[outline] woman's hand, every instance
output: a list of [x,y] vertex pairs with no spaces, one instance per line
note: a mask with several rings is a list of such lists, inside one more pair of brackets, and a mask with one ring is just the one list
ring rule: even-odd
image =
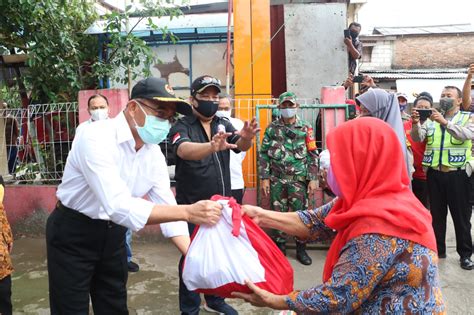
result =
[[246,214],[251,218],[252,218],[255,223],[259,225],[260,221],[261,221],[261,217],[260,217],[263,211],[266,211],[262,208],[257,206],[247,205],[243,205],[241,208],[245,214]]
[[254,284],[248,280],[245,280],[245,283],[252,292],[249,294],[237,292],[233,292],[232,296],[236,298],[240,298],[253,305],[259,307],[269,307],[276,310],[287,310],[288,306],[285,301],[286,296],[282,295],[276,295],[269,292],[258,287]]

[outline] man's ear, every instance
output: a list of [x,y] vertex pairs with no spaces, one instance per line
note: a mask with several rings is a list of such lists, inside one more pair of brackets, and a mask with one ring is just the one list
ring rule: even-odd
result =
[[134,118],[138,107],[136,101],[130,100],[127,104],[127,111],[129,112],[130,116]]
[[196,101],[195,99],[191,94],[188,99],[188,103],[193,107],[196,107]]

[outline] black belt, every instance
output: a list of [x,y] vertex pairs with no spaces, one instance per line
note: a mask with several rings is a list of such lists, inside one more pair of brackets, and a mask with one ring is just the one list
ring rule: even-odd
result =
[[105,224],[110,227],[117,226],[121,226],[109,220],[95,219],[93,219],[86,215],[76,210],[67,207],[62,204],[59,200],[56,205],[56,209],[60,211],[66,216],[79,220],[83,222],[94,223],[101,223]]

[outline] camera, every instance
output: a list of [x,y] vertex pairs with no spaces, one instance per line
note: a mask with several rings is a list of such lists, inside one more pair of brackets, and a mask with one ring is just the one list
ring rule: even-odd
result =
[[358,76],[354,76],[353,79],[353,83],[359,83],[363,82],[364,76],[362,75],[356,75]]
[[428,119],[431,115],[432,114],[432,110],[430,109],[416,109],[420,116],[420,120],[423,121]]
[[344,37],[347,38],[351,38],[350,34],[350,30],[349,29],[345,29],[344,32]]

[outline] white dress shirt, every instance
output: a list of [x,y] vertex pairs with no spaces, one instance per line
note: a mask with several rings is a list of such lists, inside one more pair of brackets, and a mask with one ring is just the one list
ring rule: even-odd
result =
[[[243,189],[245,185],[244,182],[242,170],[242,163],[245,157],[246,152],[235,153],[233,150],[230,150],[230,165],[231,185],[231,189],[234,190]],[[245,126],[242,120],[236,118],[230,117],[229,119],[234,128],[239,131]]]
[[[135,151],[135,143],[129,126],[122,112],[116,118],[96,122],[82,126],[81,131],[75,138],[67,159],[62,182],[58,187],[57,196],[64,206],[78,211],[93,219],[109,220],[136,231],[144,227],[155,204],[164,204],[175,205],[176,201],[170,189],[170,182],[165,159],[158,145],[152,144],[146,144],[139,150]],[[165,237],[172,237],[182,235],[189,235],[186,222],[181,221],[160,224],[162,232]],[[142,199],[146,195],[150,201]]]

